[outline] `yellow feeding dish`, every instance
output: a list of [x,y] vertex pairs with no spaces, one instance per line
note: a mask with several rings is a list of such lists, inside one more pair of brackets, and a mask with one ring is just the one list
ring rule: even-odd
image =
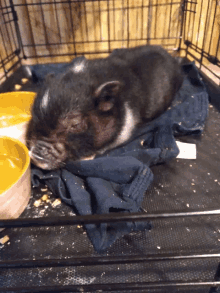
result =
[[0,219],[18,218],[27,205],[30,197],[31,191],[30,168],[30,160],[27,147],[25,145],[25,137],[27,125],[31,117],[31,108],[36,94],[33,92],[9,92],[0,94]]
[[17,218],[23,211],[27,205],[30,197],[31,191],[30,168],[30,158],[28,154],[28,150],[26,146],[18,140],[7,137],[0,137],[0,191],[0,219],[4,219]]
[[25,144],[25,135],[28,122],[31,117],[31,109],[36,93],[32,92],[9,92],[0,94],[0,136],[7,136],[18,139]]

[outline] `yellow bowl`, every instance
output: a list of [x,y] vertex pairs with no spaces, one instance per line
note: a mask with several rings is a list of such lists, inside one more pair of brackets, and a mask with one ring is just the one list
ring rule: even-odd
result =
[[22,143],[18,140],[7,137],[0,137],[0,203],[0,219],[4,219],[17,218],[23,212],[29,201],[31,193],[30,166],[30,159],[27,147]]
[[25,135],[28,122],[31,117],[31,108],[36,95],[36,93],[32,92],[9,92],[0,94],[0,136],[8,136],[19,140],[25,144]]

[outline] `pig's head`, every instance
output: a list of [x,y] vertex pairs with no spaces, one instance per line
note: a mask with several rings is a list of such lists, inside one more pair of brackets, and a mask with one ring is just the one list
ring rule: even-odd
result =
[[38,94],[33,105],[32,112],[32,118],[29,123],[26,137],[30,155],[33,163],[41,168],[50,170],[60,168],[64,166],[67,160],[80,160],[95,155],[98,151],[114,140],[121,126],[123,113],[121,102],[119,98],[123,85],[119,80],[109,79],[99,82],[97,78],[93,78],[86,68],[88,62],[85,60],[79,63],[75,63],[71,69],[68,69],[66,73],[59,76],[50,75],[47,79],[44,86]]

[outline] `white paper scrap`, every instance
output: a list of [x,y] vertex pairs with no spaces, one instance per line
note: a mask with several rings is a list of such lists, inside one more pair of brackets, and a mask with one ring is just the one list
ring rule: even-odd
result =
[[186,159],[196,159],[196,144],[187,143],[179,142],[181,141],[176,141],[176,143],[178,147],[180,152],[179,153],[177,157],[177,158]]

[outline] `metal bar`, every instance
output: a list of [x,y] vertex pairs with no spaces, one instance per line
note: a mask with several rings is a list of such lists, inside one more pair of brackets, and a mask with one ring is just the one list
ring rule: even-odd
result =
[[[188,29],[190,29],[192,17],[191,18],[191,13],[187,15],[189,15],[189,18]],[[189,12],[192,12],[193,10],[192,9],[192,4],[193,6],[192,2],[188,2],[191,4],[190,7],[190,9],[185,11]],[[193,32],[191,32],[191,39],[192,41]]]
[[202,48],[202,52],[200,60],[200,67],[201,69],[203,58],[204,50],[206,38],[207,27],[208,19],[209,11],[209,7],[210,1],[208,1],[208,5],[207,10],[206,18],[204,30],[204,34]]
[[[13,14],[13,11],[14,9],[12,0],[9,0],[10,6],[9,10],[10,10],[9,12],[7,8],[7,13],[4,17],[3,15],[4,20],[4,24],[6,24],[6,15],[9,16],[10,12],[14,18],[15,14],[14,12]],[[14,50],[10,36],[9,32],[8,27],[9,26],[5,25],[5,30],[7,31],[8,41],[10,45],[11,49],[12,52]],[[5,3],[6,5],[6,2]]]
[[[2,64],[6,65],[10,62],[16,57],[17,57],[16,51],[13,52],[4,59],[2,60]],[[10,69],[6,69],[7,73],[9,70]],[[20,62],[20,60],[17,61]]]
[[179,46],[179,50],[181,47],[182,39],[184,38],[185,41],[185,33],[186,27],[183,25],[186,24],[186,20],[185,5],[185,0],[183,0],[181,6],[182,10],[181,8],[182,13],[181,22],[180,33]]
[[73,22],[72,12],[71,1],[69,1],[70,15],[71,26],[73,38],[74,40],[73,44],[74,48],[74,53],[76,57],[76,48],[75,35],[75,31],[74,27]]
[[123,290],[129,290],[134,292],[138,292],[138,290],[161,289],[183,287],[181,288],[191,287],[195,290],[195,287],[201,287],[220,286],[220,281],[191,281],[187,282],[181,281],[175,281],[173,282],[151,282],[121,283],[95,284],[85,285],[74,285],[58,286],[60,285],[52,286],[16,287],[11,287],[7,288],[5,287],[1,288],[1,292],[21,292],[26,293],[24,292],[30,293],[39,292],[43,293],[44,292],[82,292],[83,289],[86,292],[95,292],[99,290],[106,291],[104,292]]
[[151,34],[151,30],[152,16],[152,5],[151,0],[149,0],[148,14],[147,21],[147,39],[146,37],[147,44],[151,44],[150,43],[151,37],[150,39]]
[[[198,53],[202,54],[202,49],[198,47],[197,47],[193,44],[191,43],[189,46]],[[212,56],[208,55],[208,53],[204,52],[203,52],[203,58],[205,58],[211,62],[211,60],[210,60]],[[199,62],[201,60],[199,59],[192,54],[194,53],[189,53],[189,52],[187,53],[195,59],[195,60]],[[215,64],[219,66],[220,64],[220,60],[216,59],[218,58],[212,58],[215,59]],[[201,65],[204,66],[206,68],[215,75],[219,78],[219,75],[217,75],[209,69],[203,64]]]
[[85,3],[87,2],[83,1],[84,12],[85,18],[86,33],[86,38],[88,42],[88,25],[87,14],[86,7]]
[[[43,24],[44,34],[46,46],[49,45],[49,40],[48,36],[47,29],[46,25],[45,20],[43,9],[43,4],[42,6],[41,0],[39,0],[40,2],[40,7],[42,19]],[[47,4],[48,6],[48,3]]]
[[13,227],[25,227],[54,226],[68,225],[87,224],[108,223],[112,222],[137,221],[153,220],[167,218],[176,218],[197,216],[201,216],[220,215],[220,210],[210,210],[208,211],[199,211],[189,212],[169,213],[150,214],[140,213],[116,213],[97,215],[89,215],[69,217],[62,217],[56,218],[58,217],[48,218],[35,218],[31,219],[31,218],[20,219],[0,220],[0,228]]
[[[65,56],[72,56],[76,54],[73,53],[68,53],[64,54],[56,54],[52,55],[48,54],[40,55],[31,55],[26,58],[32,59],[30,58],[39,58],[50,57],[50,58],[54,57]],[[99,54],[107,54],[110,52],[107,50],[103,50],[105,51],[99,51],[91,52],[87,53],[89,52],[79,51],[78,50],[77,55],[82,55],[86,54],[90,55]],[[164,47],[167,46],[173,46],[173,44],[165,44]],[[167,50],[173,52],[173,50],[168,48]],[[185,49],[181,49],[179,50],[183,50]],[[110,54],[112,51],[111,49]]]
[[129,17],[129,7],[130,9],[129,4],[129,0],[127,0],[127,48],[129,48],[129,42],[130,36],[130,32]]
[[209,46],[208,54],[210,54],[211,47],[211,43],[213,35],[213,31],[215,20],[217,9],[217,2],[215,2],[215,9],[214,13],[212,26],[211,33],[210,41]]
[[[12,37],[14,42],[14,45],[18,51],[17,54],[18,55],[19,55],[20,52],[22,48],[22,41],[20,31],[18,24],[18,19],[17,14],[14,8],[13,0],[9,0],[10,2],[11,7],[11,11],[13,16],[14,25],[17,39],[17,45],[15,39],[15,38],[12,27],[12,24],[10,23]],[[18,56],[19,60],[20,60],[20,57]]]
[[[192,41],[194,33],[195,17],[196,13],[196,9],[195,8],[195,13],[193,15],[193,23],[192,32],[192,36],[191,41]],[[195,3],[194,5],[196,5]]]
[[[99,9],[98,10],[99,20],[100,34],[100,39],[102,42],[102,32],[101,17],[101,11],[100,0],[98,0],[98,5]],[[114,30],[115,28],[115,19],[114,21]]]
[[94,32],[93,30],[94,34],[94,39],[97,40],[96,35],[96,31],[95,29],[96,25],[95,14],[94,2],[92,2],[92,6],[93,16],[93,22]]
[[144,3],[143,5],[144,1],[145,0],[142,0],[141,13],[142,17],[141,18],[141,37],[143,40],[143,33],[144,27],[143,29],[144,17],[143,13],[144,9]]
[[[6,38],[3,38],[4,34],[2,30],[3,26],[5,28],[5,34],[7,37],[7,41],[8,39],[9,41],[9,45],[12,52],[13,50],[10,38],[9,39],[9,34],[7,26],[8,25],[2,26],[1,24],[0,28],[1,32],[0,30],[2,37],[3,45],[4,46],[5,54],[7,57],[8,59],[8,52],[7,43],[5,39],[6,39]],[[3,15],[2,14],[3,18],[3,24],[5,24],[6,20],[5,21],[5,16]]]
[[[156,255],[158,254],[146,255],[112,256],[90,257],[86,257],[62,259],[50,259],[28,260],[22,260],[0,261],[0,267],[1,269],[5,268],[10,269],[24,268],[55,267],[78,266],[83,266],[106,265],[125,264],[140,263],[144,263],[154,261],[165,261],[182,260],[199,259],[216,258],[220,258],[220,253],[212,254],[206,253],[204,254],[187,254],[189,255],[166,254]],[[220,281],[217,278],[216,281]]]
[[[38,57],[37,54],[36,46],[34,38],[34,34],[33,29],[31,22],[30,15],[28,8],[29,4],[27,4],[27,0],[23,0],[25,1],[25,4],[24,5],[27,11],[28,29],[29,28],[31,36],[31,41],[33,45],[28,45],[31,47],[33,47],[35,54],[36,58]],[[25,54],[24,49],[23,50],[23,56],[25,60],[28,57]],[[27,45],[23,45],[23,48],[26,47],[27,47]]]
[[[5,73],[5,74],[1,79],[4,77],[7,77],[8,73],[13,69],[19,64],[20,64],[20,60],[18,60],[10,67],[6,69],[5,64],[7,64],[7,61],[6,63],[4,59],[2,62],[1,60],[2,67]],[[13,54],[8,62],[9,62],[15,58],[16,57],[18,56],[14,54]]]
[[[181,4],[181,1],[177,1],[179,2],[167,3],[153,4],[149,5],[145,5],[142,7],[146,8],[152,6],[165,6],[177,4]],[[50,3],[48,2],[41,2],[41,4],[40,4],[37,2],[33,3],[23,4],[16,4],[15,7],[24,6],[29,5],[27,6],[32,6],[47,5]],[[60,4],[69,3],[69,0],[65,0],[67,1],[58,1],[55,3]],[[82,2],[81,0],[77,1],[72,1],[70,0],[71,3]],[[129,9],[132,9],[140,8],[143,6],[137,6],[132,8]],[[98,0],[101,2],[107,2],[110,0]],[[121,10],[120,8],[116,8],[115,10]],[[196,4],[198,3],[196,2],[191,2]],[[98,1],[96,0],[89,0],[92,1]],[[104,10],[102,11],[106,11],[108,10]],[[4,7],[6,8],[9,6]],[[114,8],[110,9],[113,10],[113,9]]]
[[5,67],[5,65],[3,61],[3,59],[1,55],[1,52],[0,55],[0,61],[1,59],[0,64],[0,70],[2,68],[4,71],[4,77],[8,76],[7,75],[7,71]]
[[[216,50],[216,58],[218,53],[219,53],[220,41],[220,35],[219,33],[218,40],[217,45],[218,43]],[[220,28],[220,27],[219,26],[219,28]]]
[[172,17],[172,8],[173,6],[172,1],[174,0],[171,0],[170,14],[169,18],[169,22],[168,33],[168,37],[170,37],[170,29]]
[[[200,17],[199,20],[199,24],[197,32],[197,35],[200,31],[201,20],[202,15],[201,11],[202,13],[203,0],[202,1],[202,3],[200,5],[200,15],[199,13]],[[196,46],[198,46],[198,37],[197,40]]]
[[108,35],[108,53],[110,53],[111,49],[111,43],[110,38],[111,40],[110,35],[110,17],[109,4],[109,0],[107,3],[107,21]]
[[[7,70],[5,66],[5,62],[4,61],[8,59],[7,52],[8,51],[6,51],[6,55],[7,57],[3,59],[2,55],[1,54],[0,52],[1,60],[1,62],[3,70],[4,70],[5,76],[7,76]],[[0,33],[2,37],[3,43],[3,45],[5,49],[6,50],[5,44],[2,31],[1,26],[0,27]]]
[[61,36],[59,24],[59,20],[57,12],[57,5],[56,0],[53,0],[54,5],[55,9],[55,14],[57,26],[59,38],[60,40],[60,44],[61,42]]
[[[180,39],[177,37],[174,37],[170,38],[151,38],[151,40],[173,40]],[[99,40],[97,41],[81,41],[75,42],[77,44],[83,44],[96,43],[101,41]],[[132,41],[142,41],[146,40],[146,38],[142,38],[134,39],[133,38],[129,40]],[[128,40],[126,38],[125,39],[109,40],[112,42],[124,41]],[[75,43],[74,42],[66,42],[65,42],[60,45],[68,45]],[[56,46],[61,44],[59,43],[50,43],[50,46]],[[34,46],[38,47],[43,46],[47,46],[44,44],[37,44]],[[32,45],[22,45],[25,47],[35,47]],[[104,40],[101,42],[109,42],[108,40]],[[96,53],[103,53],[100,51],[96,51]],[[92,53],[94,52],[90,52],[88,53]],[[40,55],[39,57],[41,57]]]

